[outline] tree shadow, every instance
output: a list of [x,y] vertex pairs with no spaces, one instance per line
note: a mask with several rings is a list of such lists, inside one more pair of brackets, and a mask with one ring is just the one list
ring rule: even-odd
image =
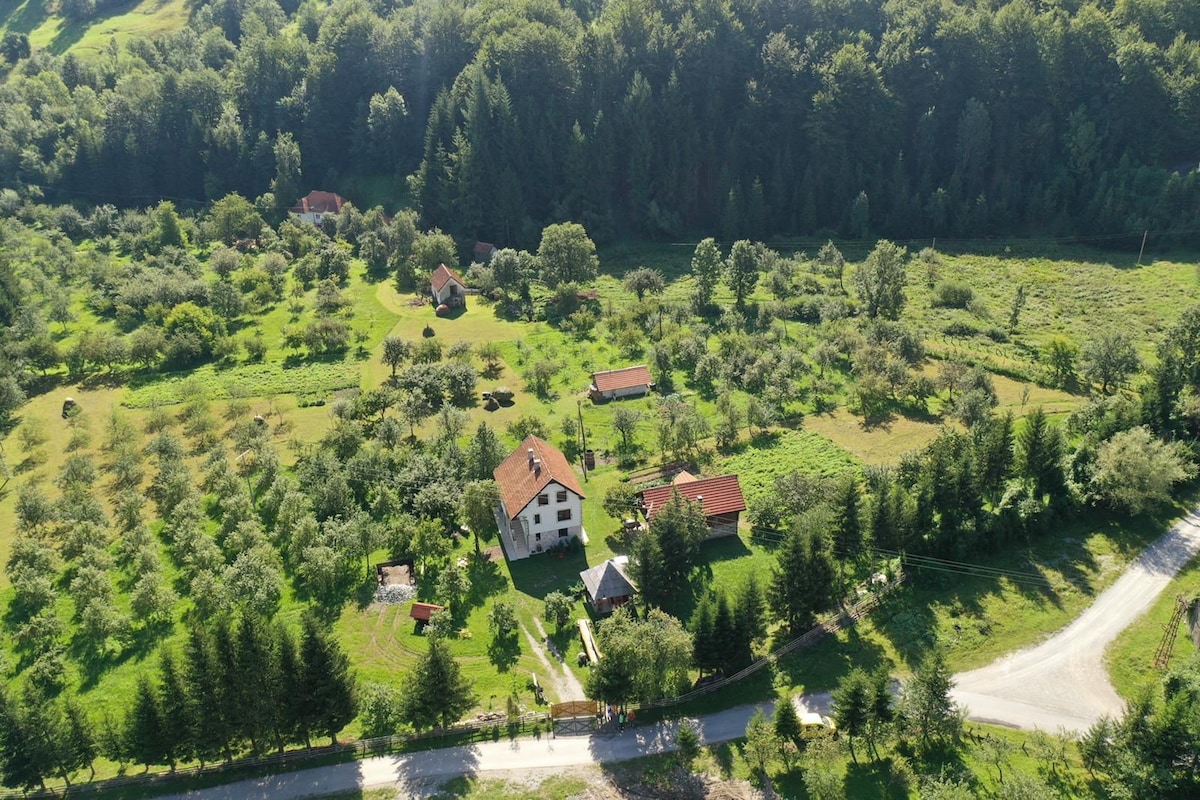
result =
[[501,673],[507,672],[519,658],[521,650],[518,635],[514,632],[504,637],[494,636],[488,646],[487,651],[489,660],[496,668]]
[[579,574],[589,566],[584,548],[568,549],[563,555],[552,553],[537,554],[526,559],[508,563],[514,589],[537,599],[542,599],[551,592],[557,590],[565,591],[580,581]]

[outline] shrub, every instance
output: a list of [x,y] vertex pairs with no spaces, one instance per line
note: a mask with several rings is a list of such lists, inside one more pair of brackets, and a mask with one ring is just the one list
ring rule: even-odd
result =
[[974,298],[973,290],[968,286],[950,281],[943,281],[935,287],[932,303],[933,307],[959,308],[964,309],[968,307]]

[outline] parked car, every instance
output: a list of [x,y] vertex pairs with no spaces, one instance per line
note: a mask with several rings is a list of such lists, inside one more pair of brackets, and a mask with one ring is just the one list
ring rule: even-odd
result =
[[837,738],[837,726],[830,717],[814,712],[806,712],[800,715],[802,738],[806,740],[811,740],[824,737]]

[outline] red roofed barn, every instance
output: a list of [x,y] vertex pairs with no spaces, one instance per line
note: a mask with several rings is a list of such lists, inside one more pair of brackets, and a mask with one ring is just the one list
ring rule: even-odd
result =
[[319,226],[326,215],[337,215],[346,201],[336,193],[313,190],[298,202],[289,212],[303,220]]
[[699,502],[710,528],[710,538],[736,534],[740,513],[746,510],[746,504],[736,475],[725,475],[709,478],[687,480],[667,485],[650,488],[640,492],[642,511],[648,521],[652,521],[654,517],[676,493],[690,501]]
[[589,391],[594,401],[614,399],[647,394],[653,385],[648,368],[644,364],[624,368],[593,373],[591,386]]
[[523,559],[534,553],[549,549],[571,538],[586,538],[582,524],[582,502],[584,495],[577,477],[562,452],[535,436],[529,436],[493,472],[502,499],[496,515],[504,551],[510,560]]
[[466,287],[465,283],[457,273],[442,263],[431,275],[431,288],[435,306],[445,305],[449,307],[465,306]]

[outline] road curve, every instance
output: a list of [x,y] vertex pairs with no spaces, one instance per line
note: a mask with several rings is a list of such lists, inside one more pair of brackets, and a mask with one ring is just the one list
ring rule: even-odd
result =
[[1179,570],[1200,552],[1200,516],[1194,510],[1136,558],[1121,577],[1105,591],[1073,622],[1038,645],[1010,654],[983,668],[956,675],[952,698],[968,709],[970,719],[1028,729],[1084,731],[1103,715],[1118,716],[1123,713],[1124,703],[1113,688],[1103,664],[1104,651],[1117,635],[1147,610]]
[[[984,668],[956,675],[952,698],[967,708],[969,719],[1023,728],[1084,730],[1103,714],[1120,715],[1124,705],[1110,683],[1103,665],[1104,649],[1119,633],[1151,606],[1175,574],[1200,551],[1200,514],[1194,511],[1154,543],[1075,621],[1040,644],[1005,657]],[[411,790],[435,785],[464,774],[508,773],[515,769],[548,772],[575,766],[617,761],[673,750],[678,720],[630,729],[623,733],[576,737],[503,740],[313,768],[172,795],[173,800],[293,800],[370,787],[388,785]],[[695,719],[703,743],[716,743],[742,737],[750,718],[759,707],[771,714],[772,702],[733,708]],[[796,698],[798,709],[829,712],[829,693]]]

